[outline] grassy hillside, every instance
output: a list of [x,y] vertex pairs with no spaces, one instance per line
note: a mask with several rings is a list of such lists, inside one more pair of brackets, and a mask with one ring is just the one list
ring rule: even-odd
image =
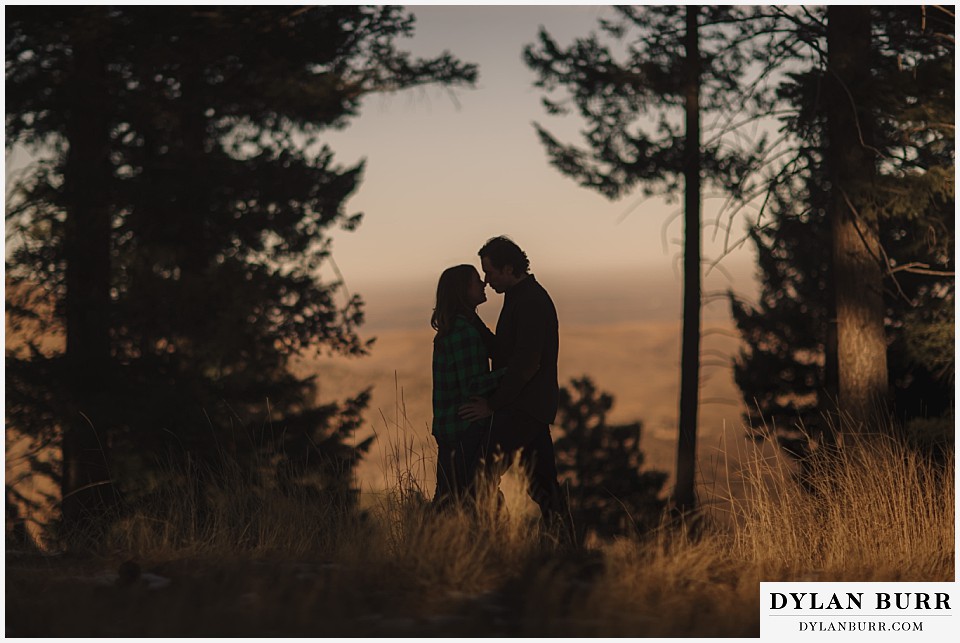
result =
[[[675,468],[679,381],[679,322],[625,322],[620,324],[561,326],[559,369],[561,384],[583,374],[590,375],[600,389],[611,393],[616,399],[609,419],[612,424],[641,420],[644,425],[641,444],[648,467],[672,473]],[[388,330],[378,333],[373,353],[366,358],[318,357],[297,362],[297,373],[318,375],[320,400],[336,400],[373,384],[373,399],[365,417],[365,431],[359,438],[376,432],[379,437],[369,458],[359,466],[359,479],[364,489],[372,490],[390,486],[385,472],[389,468],[392,437],[400,430],[419,458],[425,458],[423,484],[432,490],[435,446],[430,435],[432,330]],[[741,404],[728,361],[738,345],[729,327],[708,323],[704,341],[704,364],[702,376],[699,449],[703,497],[726,494],[728,483],[739,484],[738,480],[728,480],[725,466],[740,459],[739,452],[746,447],[740,420]]]

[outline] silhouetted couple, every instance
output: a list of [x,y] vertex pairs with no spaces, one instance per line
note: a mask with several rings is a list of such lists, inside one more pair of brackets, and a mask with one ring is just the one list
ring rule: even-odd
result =
[[[455,266],[444,271],[438,282],[436,305],[431,322],[436,332],[433,355],[433,434],[438,444],[437,489],[434,501],[441,508],[459,500],[475,498],[480,481],[491,477],[498,483],[504,468],[520,453],[521,463],[529,474],[529,494],[539,506],[546,525],[553,527],[567,525],[566,504],[559,485],[550,427],[555,418],[559,400],[557,366],[559,342],[557,312],[549,295],[530,272],[526,254],[509,238],[499,237],[489,240],[479,251],[484,280],[472,265]],[[486,283],[505,298],[494,335],[475,312],[478,305],[486,301]]]

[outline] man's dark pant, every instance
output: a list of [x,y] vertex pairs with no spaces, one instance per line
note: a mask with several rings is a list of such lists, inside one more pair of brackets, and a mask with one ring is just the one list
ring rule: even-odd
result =
[[[491,477],[499,484],[501,472],[511,463],[517,452],[521,450],[521,464],[529,475],[529,495],[539,506],[545,522],[550,525],[555,519],[564,519],[566,512],[566,504],[559,485],[553,444],[550,434],[549,423],[539,421],[520,409],[506,407],[493,414],[488,435],[481,446],[480,455],[484,462],[482,469],[484,474]],[[502,464],[496,464],[497,454],[503,454]]]

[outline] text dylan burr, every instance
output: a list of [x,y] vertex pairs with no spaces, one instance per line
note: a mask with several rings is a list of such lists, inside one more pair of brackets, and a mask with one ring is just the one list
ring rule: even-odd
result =
[[[784,609],[813,610],[853,610],[864,609],[864,592],[849,592],[839,595],[835,593],[820,595],[816,592],[792,592],[788,593],[770,592],[771,609],[776,610]],[[867,603],[867,607],[879,610],[893,609],[906,610],[950,610],[950,597],[948,593],[938,592],[934,593],[916,592],[876,592],[871,597],[871,601]]]

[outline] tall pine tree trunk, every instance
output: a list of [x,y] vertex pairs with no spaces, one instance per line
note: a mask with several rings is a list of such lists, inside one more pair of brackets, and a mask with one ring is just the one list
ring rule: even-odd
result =
[[107,412],[109,407],[108,391],[111,387],[109,321],[111,224],[108,193],[110,170],[107,150],[109,131],[108,111],[110,106],[104,98],[106,69],[98,43],[100,21],[96,15],[101,9],[86,9],[89,28],[74,42],[71,103],[65,133],[69,146],[64,169],[64,202],[66,213],[64,248],[66,267],[66,360],[71,405],[63,426],[61,495],[63,520],[68,533],[87,527],[91,518],[100,514],[113,498],[106,449]]
[[832,253],[836,311],[838,401],[845,431],[858,431],[870,426],[878,411],[883,411],[888,392],[888,377],[877,215],[871,190],[876,177],[876,155],[872,148],[872,122],[867,108],[870,73],[871,22],[869,6],[829,6],[828,11],[828,161],[831,183],[829,211],[833,241]]
[[700,247],[700,116],[699,103],[700,71],[698,25],[698,6],[688,5],[686,11],[686,32],[684,41],[686,61],[685,88],[685,108],[686,124],[684,158],[685,195],[684,204],[684,250],[683,321],[681,359],[681,381],[677,462],[677,476],[674,501],[678,510],[687,511],[696,508],[695,480],[696,476],[696,450],[699,383],[700,306],[701,302]]

